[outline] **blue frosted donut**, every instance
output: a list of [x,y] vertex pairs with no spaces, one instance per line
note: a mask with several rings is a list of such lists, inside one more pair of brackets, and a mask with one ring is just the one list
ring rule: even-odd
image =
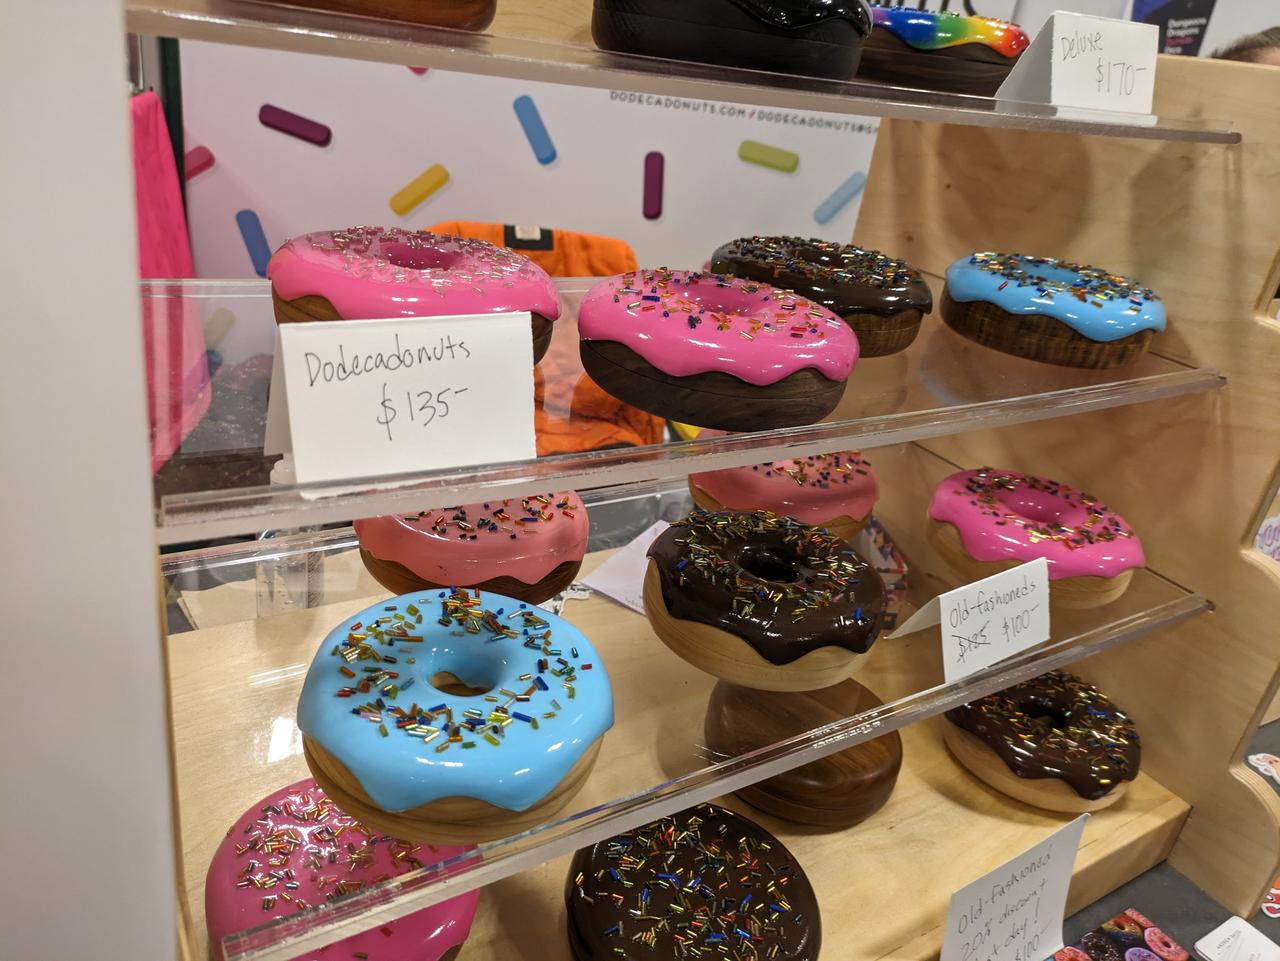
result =
[[1161,331],[1165,330],[1165,308],[1154,292],[1131,279],[1091,266],[1023,255],[980,252],[952,263],[946,271],[946,290],[952,300],[963,303],[985,301],[1013,315],[1043,315],[1058,320],[1092,341],[1109,342],[1146,330]]
[[[613,703],[608,675],[595,649],[579,630],[546,610],[499,595],[474,591],[434,591],[396,597],[371,606],[336,626],[321,645],[308,672],[298,705],[298,724],[303,734],[345,765],[375,805],[397,814],[446,797],[474,798],[511,811],[526,811],[551,792],[581,757],[613,724]],[[488,693],[474,696],[445,693],[430,683],[441,672]]]

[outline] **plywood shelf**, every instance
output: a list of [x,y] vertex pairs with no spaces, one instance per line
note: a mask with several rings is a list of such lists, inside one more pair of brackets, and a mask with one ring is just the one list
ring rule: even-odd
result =
[[1049,106],[856,82],[826,80],[611,53],[594,48],[590,40],[590,5],[576,0],[503,0],[494,28],[487,34],[472,34],[363,17],[338,15],[256,0],[126,0],[128,27],[135,32],[350,58],[655,95],[862,116],[893,117],[931,122],[1146,139],[1233,143],[1240,139],[1228,123],[1211,119],[1163,116],[1147,124],[1103,111],[1061,111]]
[[[599,597],[569,603],[564,615],[592,637],[613,680],[617,719],[595,770],[571,808],[578,813],[521,838],[486,846],[483,863],[444,890],[427,875],[405,877],[380,894],[350,899],[343,910],[294,918],[229,944],[233,958],[279,961],[472,886],[486,885],[481,918],[470,949],[480,957],[544,957],[556,923],[564,856],[578,847],[779,772],[887,730],[903,729],[906,761],[898,789],[883,812],[864,824],[836,835],[813,834],[760,817],[792,845],[815,880],[832,926],[831,944],[855,945],[856,957],[878,958],[912,942],[939,922],[951,890],[1038,839],[1064,820],[994,794],[950,760],[932,717],[953,705],[1192,617],[1210,604],[1149,571],[1141,571],[1123,599],[1100,611],[1055,614],[1054,642],[1036,652],[949,688],[941,685],[941,664],[933,632],[879,642],[859,678],[888,702],[885,708],[747,757],[710,764],[699,732],[713,680],[672,655],[653,635],[646,619]],[[365,597],[298,613],[174,635],[170,640],[179,798],[186,890],[200,941],[203,875],[214,848],[233,819],[266,793],[307,774],[293,713],[304,673],[329,626],[373,601]],[[1150,777],[1142,777],[1120,804],[1093,820],[1078,871],[1077,901],[1083,904],[1165,856],[1188,807]],[[903,479],[882,502],[882,516],[902,530],[899,543],[912,554],[916,601],[945,586],[946,570],[926,548],[918,493],[951,465],[911,445],[880,453],[881,477]]]

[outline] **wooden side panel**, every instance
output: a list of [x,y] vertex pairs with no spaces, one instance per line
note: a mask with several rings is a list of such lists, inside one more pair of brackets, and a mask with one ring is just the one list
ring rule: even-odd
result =
[[1280,326],[1260,313],[1273,297],[1280,238],[1280,71],[1237,63],[1161,58],[1156,107],[1181,116],[1232,117],[1245,138],[1235,147],[1102,139],[890,121],[883,124],[855,240],[908,259],[934,275],[973,250],[1012,250],[1090,262],[1138,277],[1165,298],[1172,323],[1153,348],[1165,356],[1220,370],[1229,380],[1226,391],[993,432],[970,434],[929,443],[931,448],[962,465],[990,464],[1038,473],[1083,486],[1122,512],[1142,534],[1151,567],[1218,602],[1217,614],[1109,652],[1081,666],[1081,672],[1115,695],[1147,731],[1144,767],[1195,809],[1172,851],[1171,861],[1229,909],[1247,916],[1255,909],[1280,865],[1280,804],[1271,789],[1239,764],[1246,744],[1275,693],[1280,652],[1273,630],[1280,614],[1280,569],[1248,546],[1280,458]]
[[499,0],[496,17],[488,32],[497,36],[591,45],[590,27],[592,0]]

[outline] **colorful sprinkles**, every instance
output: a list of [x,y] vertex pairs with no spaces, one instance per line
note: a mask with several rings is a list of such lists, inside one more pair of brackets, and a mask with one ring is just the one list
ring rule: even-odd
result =
[[571,927],[577,936],[593,944],[601,939],[612,954],[630,958],[632,946],[643,956],[739,961],[816,956],[820,935],[814,895],[804,872],[784,846],[754,824],[728,811],[706,804],[649,824],[579,852],[571,865],[568,897]]
[[555,646],[550,623],[540,616],[537,608],[521,603],[513,612],[487,610],[480,601],[480,592],[455,589],[437,594],[440,607],[436,622],[456,636],[475,635],[478,644],[518,639],[529,652],[530,669],[519,676],[527,682],[521,690],[499,688],[497,700],[482,699],[485,709],[471,708],[457,712],[447,701],[432,705],[394,703],[413,685],[412,677],[401,682],[398,657],[412,654],[414,645],[423,643],[424,610],[432,605],[424,598],[403,608],[393,603],[383,607],[384,615],[367,624],[359,621],[351,625],[346,638],[334,645],[329,655],[345,662],[338,668],[343,680],[352,680],[334,689],[336,698],[364,698],[349,714],[374,726],[378,736],[404,735],[434,746],[435,753],[443,753],[454,745],[469,750],[484,744],[501,748],[507,727],[513,723],[525,723],[538,730],[540,720],[553,720],[562,709],[552,692],[557,690],[574,700],[580,672],[593,669],[589,663],[579,665],[576,647],[566,652]]
[[[1150,289],[1125,276],[1113,274],[1101,268],[1050,258],[1042,258],[1014,253],[977,252],[971,256],[969,262],[983,271],[1004,279],[1000,290],[1011,284],[1017,287],[1033,287],[1038,299],[1049,302],[1062,295],[1099,308],[1108,303],[1127,303],[1126,314],[1140,314],[1146,304],[1159,301],[1159,297]],[[1050,279],[1045,271],[1061,271],[1073,275],[1070,281]]]
[[901,260],[892,258],[877,250],[812,238],[793,236],[755,236],[732,241],[717,251],[714,260],[718,264],[740,261],[752,261],[778,281],[788,275],[800,275],[808,281],[823,281],[829,284],[856,284],[883,289],[900,288],[923,282],[920,273]]
[[513,540],[522,535],[536,535],[541,527],[554,522],[561,517],[573,520],[583,508],[580,500],[570,494],[547,493],[517,500],[507,500],[429,510],[401,517],[405,523],[419,527],[425,527],[438,537],[466,541],[474,541],[485,535],[504,537]]
[[1086,799],[1097,799],[1109,793],[1122,781],[1132,781],[1138,774],[1140,759],[1140,738],[1131,720],[1095,687],[1064,671],[1053,671],[947,712],[949,721],[987,742],[1019,776],[1031,778],[1062,778]]
[[[1072,550],[1135,536],[1125,521],[1094,497],[1059,482],[1024,474],[981,468],[968,479],[964,491],[955,490],[957,496],[971,496],[970,503],[984,515],[995,519],[996,525],[1013,524],[1023,528],[1032,544],[1048,541],[1059,543]],[[1001,503],[1001,493],[1017,491],[1021,488],[1042,492],[1062,500],[1068,505],[1078,505],[1085,510],[1085,521],[1075,525],[1064,525],[1056,521],[1037,521],[1008,509]]]

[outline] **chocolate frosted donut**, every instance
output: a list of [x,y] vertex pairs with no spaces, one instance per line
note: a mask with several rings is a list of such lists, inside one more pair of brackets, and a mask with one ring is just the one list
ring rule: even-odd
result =
[[808,298],[843,318],[857,335],[862,357],[884,356],[907,348],[917,335],[923,315],[932,312],[933,294],[921,274],[903,261],[891,258],[878,251],[811,238],[758,236],[736,240],[717,248],[711,259],[712,271],[770,284]]
[[820,916],[815,894],[803,870],[785,846],[761,827],[728,810],[705,803],[576,852],[565,884],[568,940],[577,961],[650,961],[667,958],[770,959],[774,961],[815,961],[821,946]]
[[711,513],[699,510],[673,525],[651,544],[644,593],[646,612],[656,633],[673,651],[698,668],[723,679],[757,689],[785,691],[815,690],[843,681],[868,652],[880,630],[887,595],[877,572],[844,541],[824,531],[765,511]]
[[1141,753],[1139,736],[1131,720],[1095,688],[1067,672],[1054,671],[947,712],[946,740],[958,759],[992,787],[1039,807],[1066,812],[1094,810],[1113,804],[1138,773]]

